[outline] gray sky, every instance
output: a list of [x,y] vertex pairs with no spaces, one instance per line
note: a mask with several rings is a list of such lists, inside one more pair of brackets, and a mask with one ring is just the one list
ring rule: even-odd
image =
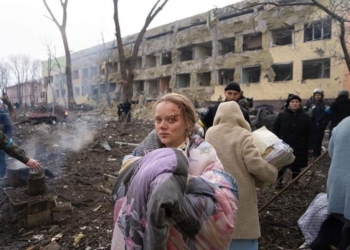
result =
[[[46,40],[50,42],[56,47],[56,53],[58,57],[64,55],[63,43],[58,29],[54,23],[45,16],[49,16],[42,0],[0,0],[0,25],[1,29],[0,44],[0,60],[5,59],[12,54],[29,54],[33,58],[42,60],[46,60],[46,54],[44,46]],[[71,52],[78,51],[89,47],[101,43],[101,33],[103,33],[106,41],[114,40],[113,0],[69,0],[68,9],[67,34]],[[164,8],[153,21],[150,28],[165,24],[197,14],[205,12],[213,8],[214,6],[221,7],[237,2],[237,0],[169,0],[168,4]],[[119,7],[122,36],[130,35],[138,32],[143,25],[145,18],[156,0],[120,0]],[[58,0],[47,0],[47,2],[61,24],[62,16],[61,7]]]

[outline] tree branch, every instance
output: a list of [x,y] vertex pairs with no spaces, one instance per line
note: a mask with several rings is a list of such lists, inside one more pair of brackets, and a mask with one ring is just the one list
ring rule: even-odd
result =
[[63,4],[62,0],[60,0],[62,5],[63,11],[63,19],[62,26],[65,30],[66,27],[67,19],[67,10],[68,0],[66,0]]
[[[140,45],[141,45],[142,39],[148,27],[153,20],[156,16],[163,8],[166,4],[167,4],[168,0],[165,0],[162,5],[160,5],[157,9],[156,8],[158,5],[161,0],[158,0],[149,13],[147,17],[144,25],[142,29],[138,35],[137,40],[136,40],[132,56],[131,65],[132,70],[131,71],[134,69],[137,58],[138,53]],[[154,11],[155,9],[157,10],[155,11]]]
[[341,45],[344,55],[344,59],[347,66],[349,73],[350,71],[350,57],[348,49],[346,44],[345,35],[345,24],[343,20],[341,23],[340,21],[340,32],[341,30],[339,37]]
[[49,6],[47,5],[46,0],[43,0],[45,6],[49,13],[51,17],[53,22],[61,29],[61,25],[60,25],[55,17],[52,12]]

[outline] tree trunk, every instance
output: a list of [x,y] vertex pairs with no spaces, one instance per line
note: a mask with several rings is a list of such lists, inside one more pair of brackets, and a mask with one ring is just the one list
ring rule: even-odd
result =
[[65,30],[61,29],[60,29],[64,45],[65,52],[66,58],[66,66],[65,70],[67,86],[68,102],[68,110],[71,111],[73,110],[75,102],[73,92],[72,74],[71,65],[71,56],[70,54],[68,42]]

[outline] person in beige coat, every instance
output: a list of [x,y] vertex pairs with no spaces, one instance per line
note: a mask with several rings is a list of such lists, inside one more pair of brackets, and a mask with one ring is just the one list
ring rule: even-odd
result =
[[224,166],[225,171],[231,174],[237,181],[238,185],[239,201],[236,226],[233,234],[230,249],[246,250],[247,249],[258,250],[258,239],[260,236],[260,230],[258,212],[256,188],[255,179],[272,184],[276,182],[278,172],[276,168],[268,163],[261,157],[258,149],[254,143],[249,124],[245,120],[241,111],[237,103],[232,101],[220,104],[214,120],[214,125],[207,132],[206,137],[206,141],[213,145],[217,152],[219,158]]

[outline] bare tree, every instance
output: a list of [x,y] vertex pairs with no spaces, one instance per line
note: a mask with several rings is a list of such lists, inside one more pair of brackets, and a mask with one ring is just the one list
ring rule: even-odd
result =
[[167,4],[168,0],[164,0],[161,5],[161,0],[157,0],[157,1],[149,13],[146,19],[143,27],[139,33],[137,38],[133,47],[132,55],[130,59],[128,59],[128,66],[127,63],[127,59],[125,55],[122,38],[119,20],[118,5],[119,0],[113,0],[114,4],[114,18],[116,33],[115,32],[116,38],[120,64],[121,77],[123,86],[123,97],[124,101],[130,99],[133,95],[133,90],[134,70],[136,63],[139,50],[143,37],[148,27],[153,20],[162,9]]
[[67,10],[68,0],[62,1],[64,0],[60,0],[63,12],[62,24],[59,23],[52,12],[49,6],[47,5],[46,0],[43,0],[45,6],[49,13],[51,17],[47,17],[54,22],[59,29],[60,31],[64,46],[65,51],[66,63],[66,67],[65,71],[67,87],[68,97],[68,110],[73,110],[75,102],[73,94],[72,74],[71,65],[71,58],[68,41],[66,33],[67,17]]
[[[30,69],[30,99],[31,105],[33,108],[35,101],[35,85],[39,85],[38,84],[40,80],[41,72],[41,61],[39,60],[34,60],[31,62]],[[39,91],[39,89],[36,90]]]
[[334,1],[330,0],[324,3],[326,1],[316,0],[261,0],[261,1],[250,3],[247,0],[245,7],[241,8],[237,8],[232,4],[232,8],[238,11],[243,11],[257,7],[264,6],[274,6],[278,8],[293,6],[311,6],[315,8],[315,11],[320,10],[328,16],[325,18],[330,18],[335,23],[338,28],[333,34],[338,37],[342,50],[343,54],[339,55],[335,53],[333,56],[341,59],[345,61],[348,70],[350,73],[350,52],[348,48],[350,48],[349,40],[350,32],[350,19],[349,15],[350,9],[350,1],[346,0],[342,0]]
[[[48,78],[44,79],[44,86],[48,91],[48,88],[50,88],[52,92],[53,99],[55,100],[56,98],[54,89],[52,85],[53,81],[52,83],[53,76],[52,78],[52,72],[55,66],[55,60],[54,62],[55,56],[55,54],[52,48],[52,47],[51,43],[46,41],[45,44],[47,55],[47,62],[46,66],[45,63],[43,66],[47,72],[47,77]],[[46,100],[47,103],[47,98]],[[45,96],[47,97],[47,95]]]
[[20,54],[18,55],[13,55],[9,56],[9,62],[10,68],[15,78],[15,80],[17,84],[17,90],[18,102],[21,107],[23,100],[23,90],[24,92],[23,84],[27,82],[28,82],[30,73],[30,63],[31,61],[30,56],[24,54]]
[[3,60],[1,60],[0,63],[0,88],[2,91],[6,90],[7,87],[10,79],[10,68],[8,64],[8,63]]

